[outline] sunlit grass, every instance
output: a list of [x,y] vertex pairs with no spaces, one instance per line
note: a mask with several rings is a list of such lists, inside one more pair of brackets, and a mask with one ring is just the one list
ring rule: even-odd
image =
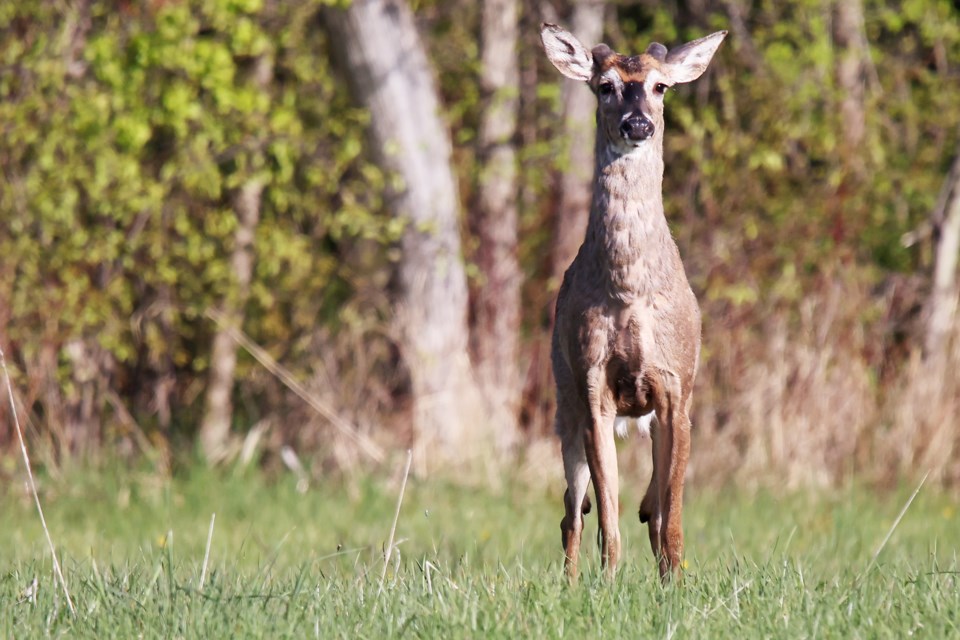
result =
[[[49,556],[29,497],[12,488],[0,500],[0,569],[0,635],[7,638],[65,634],[89,637],[383,637],[557,637],[569,635],[631,637],[904,637],[911,633],[943,638],[960,633],[960,591],[957,556],[960,522],[953,498],[932,491],[920,493],[872,569],[869,561],[909,494],[908,490],[880,496],[851,488],[837,493],[777,495],[690,490],[686,508],[687,568],[684,584],[661,588],[635,508],[644,487],[626,482],[622,507],[625,563],[613,584],[601,578],[595,548],[595,516],[589,516],[583,581],[572,589],[562,580],[559,526],[561,487],[535,488],[503,478],[500,490],[436,479],[410,479],[397,528],[398,547],[381,588],[382,560],[399,489],[397,478],[368,477],[327,481],[299,494],[293,479],[266,480],[258,474],[190,472],[169,480],[152,473],[99,471],[41,482],[42,498],[79,615],[72,619],[52,578]],[[211,513],[216,515],[206,584],[199,586]]]

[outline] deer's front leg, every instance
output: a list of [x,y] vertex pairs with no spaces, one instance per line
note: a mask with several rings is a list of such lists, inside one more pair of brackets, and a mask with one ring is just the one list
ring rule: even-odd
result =
[[651,546],[658,561],[661,578],[666,580],[671,576],[679,577],[683,553],[682,508],[684,479],[690,450],[690,420],[677,391],[666,384],[657,406],[658,415],[665,418],[656,425],[653,435],[653,480],[641,506],[641,520],[646,514],[649,519]]
[[567,489],[564,495],[565,514],[561,522],[562,543],[565,551],[564,565],[567,576],[573,582],[578,578],[578,566],[583,526],[583,514],[589,510],[586,495],[590,479],[590,474],[584,449],[584,441],[582,435],[582,426],[577,419],[576,414],[558,404],[557,423],[556,428],[561,440],[561,448],[567,485]]
[[601,561],[609,578],[615,574],[621,548],[619,526],[619,481],[613,425],[613,417],[604,417],[600,411],[598,402],[591,409],[591,424],[584,432],[584,447],[596,495],[600,531]]
[[[661,524],[660,528],[661,552],[661,576],[665,577],[669,573],[679,576],[682,564],[684,544],[682,525],[683,492],[685,475],[690,449],[690,422],[685,411],[677,411],[670,421],[668,442],[669,450],[664,452],[664,457],[669,456],[668,471],[660,488],[660,498]],[[666,567],[662,564],[666,561]]]

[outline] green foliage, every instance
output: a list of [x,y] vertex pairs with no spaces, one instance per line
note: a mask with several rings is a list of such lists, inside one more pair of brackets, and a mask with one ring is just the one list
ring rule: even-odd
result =
[[[875,274],[924,268],[920,253],[902,248],[900,236],[920,225],[931,212],[956,145],[960,91],[955,69],[935,61],[955,59],[960,55],[960,37],[956,9],[946,2],[864,3],[869,57],[861,78],[865,88],[865,137],[850,158],[842,150],[844,132],[840,108],[847,91],[837,83],[836,68],[842,53],[833,37],[830,5],[802,0],[789,3],[761,3],[750,8],[747,34],[731,32],[705,78],[667,98],[665,201],[683,251],[693,264],[694,285],[709,297],[743,304],[743,283],[756,279],[766,301],[793,304],[817,282],[808,280],[799,288],[782,288],[779,275],[787,265],[796,273],[816,274],[848,256],[881,267]],[[619,10],[625,38],[614,45],[630,51],[642,49],[651,39],[673,44],[731,24],[721,11],[692,20],[681,17],[679,2],[654,8],[627,6]],[[738,255],[703,255],[703,250],[729,243],[738,247]]]
[[[368,116],[351,104],[320,25],[322,2],[243,0],[66,4],[45,0],[0,2],[0,329],[37,422],[53,421],[55,390],[79,406],[81,385],[67,346],[80,339],[105,351],[97,404],[107,406],[103,390],[113,390],[147,429],[156,413],[151,388],[158,379],[175,379],[174,397],[188,435],[195,424],[213,327],[202,313],[237,294],[231,261],[238,221],[232,195],[253,179],[264,185],[261,219],[255,234],[255,268],[242,328],[303,380],[324,368],[334,380],[350,378],[328,360],[368,350],[378,353],[358,377],[397,378],[396,355],[384,328],[389,316],[386,290],[394,251],[384,250],[401,234],[403,223],[386,215],[382,194],[393,178],[369,161],[364,135]],[[864,136],[855,150],[846,149],[841,105],[848,96],[836,75],[843,53],[834,34],[833,5],[816,0],[744,4],[744,33],[731,24],[729,3],[611,3],[607,39],[617,50],[639,52],[653,39],[672,45],[724,27],[732,30],[704,78],[667,96],[665,205],[705,318],[705,376],[721,398],[733,371],[710,372],[711,326],[739,347],[730,367],[751,350],[739,341],[762,338],[765,320],[779,313],[794,321],[802,304],[827,280],[841,280],[854,291],[871,291],[896,275],[923,273],[929,266],[929,244],[905,249],[900,237],[922,226],[933,207],[958,144],[960,25],[956,5],[945,0],[865,1]],[[519,253],[525,275],[524,331],[538,339],[554,283],[548,282],[557,174],[567,170],[560,131],[560,78],[544,59],[537,38],[539,11],[524,3],[520,16]],[[481,174],[477,133],[486,98],[480,89],[480,4],[424,0],[412,4],[439,80],[465,210]],[[264,401],[245,404],[242,423],[285,415],[279,395],[241,355],[238,395]],[[874,308],[848,310],[847,316],[877,319],[885,314]],[[262,61],[271,69],[266,87],[255,76]]]
[[[317,8],[312,2],[283,3],[267,9],[261,0],[157,3],[119,12],[109,3],[92,2],[85,42],[74,50],[62,33],[64,20],[79,29],[84,17],[43,0],[4,4],[0,35],[0,115],[5,143],[0,163],[5,178],[0,190],[0,301],[9,306],[8,339],[19,345],[28,367],[44,344],[58,349],[75,337],[95,339],[127,372],[150,363],[171,362],[185,379],[204,370],[210,326],[201,313],[230,295],[234,285],[230,261],[237,221],[231,196],[242,184],[258,179],[265,187],[256,241],[256,268],[246,329],[267,347],[311,331],[321,312],[337,314],[328,297],[343,303],[344,294],[330,284],[342,276],[338,244],[357,238],[387,243],[398,233],[380,213],[381,173],[363,158],[364,115],[349,104],[343,87],[334,79],[324,41],[314,28]],[[265,58],[271,77],[267,86],[258,85],[256,65]],[[277,312],[296,305],[298,313]]]

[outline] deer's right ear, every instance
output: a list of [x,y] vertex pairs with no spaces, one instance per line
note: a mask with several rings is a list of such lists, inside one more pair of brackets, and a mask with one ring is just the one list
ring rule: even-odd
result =
[[573,35],[556,25],[544,23],[541,26],[541,38],[547,57],[558,70],[565,76],[574,80],[589,81],[593,72],[593,56]]

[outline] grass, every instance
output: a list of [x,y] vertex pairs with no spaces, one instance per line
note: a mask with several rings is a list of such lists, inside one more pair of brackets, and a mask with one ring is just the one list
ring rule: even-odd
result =
[[[672,637],[960,637],[960,517],[951,496],[923,490],[871,568],[870,560],[909,495],[908,490],[882,496],[851,488],[835,493],[788,495],[691,490],[685,512],[688,567],[683,585],[661,587],[636,509],[643,485],[625,482],[622,527],[625,561],[613,584],[601,577],[594,544],[585,544],[584,579],[572,589],[561,579],[560,521],[562,487],[534,488],[506,477],[496,491],[477,485],[410,478],[396,530],[397,545],[380,590],[384,548],[393,519],[400,479],[370,477],[330,480],[299,494],[292,479],[240,473],[185,472],[170,480],[150,472],[98,470],[40,479],[41,496],[78,614],[72,618],[53,578],[49,553],[30,498],[17,483],[0,497],[0,637],[379,637]],[[211,516],[217,514],[205,584],[199,587]],[[590,515],[585,536],[593,541],[597,519]]]

